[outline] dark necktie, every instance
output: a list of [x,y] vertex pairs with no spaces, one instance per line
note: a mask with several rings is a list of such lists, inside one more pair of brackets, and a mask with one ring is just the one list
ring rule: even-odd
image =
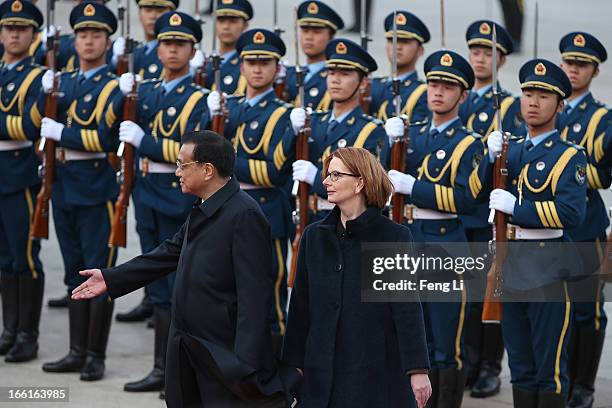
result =
[[568,115],[571,113],[572,108],[570,104],[568,103],[567,103],[564,108],[563,111],[563,115],[567,116]]
[[524,148],[526,152],[529,152],[534,146],[533,142],[530,140],[526,140],[524,143]]
[[328,126],[326,134],[328,135],[326,136],[332,136],[339,123],[339,122],[335,120],[331,120]]
[[81,85],[85,82],[86,78],[83,74],[79,74],[78,79],[78,84]]

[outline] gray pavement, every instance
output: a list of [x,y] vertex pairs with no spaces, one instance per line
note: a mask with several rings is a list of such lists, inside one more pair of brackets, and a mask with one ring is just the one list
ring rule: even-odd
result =
[[[164,406],[155,393],[131,394],[122,391],[124,382],[141,378],[152,368],[153,331],[145,328],[145,323],[128,324],[113,322],[108,349],[106,377],[99,382],[87,383],[79,381],[78,374],[46,374],[41,369],[41,363],[62,357],[68,350],[68,326],[66,310],[52,310],[45,306],[42,315],[39,358],[35,361],[17,365],[0,362],[0,386],[67,386],[70,390],[70,404],[50,403],[0,403],[0,407],[63,407],[135,407],[151,408]],[[587,30],[599,37],[612,51],[612,26],[608,23],[612,12],[612,3],[608,0],[587,0],[576,2],[566,0],[540,0],[540,56],[558,61],[557,41],[565,33],[574,30]],[[374,40],[370,47],[380,66],[380,74],[385,75],[389,69],[385,58],[382,22],[385,16],[395,8],[409,9],[422,17],[432,32],[432,41],[426,46],[427,54],[440,47],[439,24],[439,2],[434,0],[413,0],[409,2],[393,0],[376,1],[372,15]],[[446,0],[447,47],[466,54],[464,31],[470,22],[479,18],[492,18],[502,21],[498,3],[493,0]],[[46,274],[45,300],[63,294],[63,266],[57,241],[52,230],[50,240],[43,242],[42,257]],[[533,29],[533,0],[526,0],[527,19],[524,37],[523,54],[510,57],[501,75],[502,84],[511,91],[518,92],[517,71],[523,62],[532,57]],[[612,408],[612,335],[609,334],[600,366],[595,406]],[[466,394],[463,406],[469,408],[512,406],[508,367],[504,366],[502,374],[503,384],[501,395],[485,400],[472,399]],[[287,60],[292,63],[294,59],[292,33],[292,8],[296,1],[279,0],[281,27],[287,31],[284,38],[288,46]],[[594,84],[594,95],[607,103],[612,101],[612,64],[603,65],[601,74]],[[255,8],[255,18],[251,26],[272,27],[272,0],[252,0]],[[128,248],[119,252],[119,263],[139,254],[138,239],[134,231],[134,219],[130,216],[129,225]],[[352,1],[347,0],[328,1],[341,13],[348,26],[352,23]],[[116,312],[126,311],[139,302],[141,295],[139,291],[116,301]],[[57,20],[66,32],[71,2],[65,1],[57,4]],[[210,51],[211,24],[206,24],[203,50]],[[183,0],[181,9],[193,13],[194,1]],[[135,11],[132,17],[132,27],[138,28]],[[142,32],[134,31],[135,38],[142,38]],[[612,203],[610,194],[606,193],[606,202]],[[115,8],[117,2],[111,1],[108,6]],[[606,308],[611,315],[612,307],[609,303]],[[44,1],[39,3],[43,11],[46,6]]]

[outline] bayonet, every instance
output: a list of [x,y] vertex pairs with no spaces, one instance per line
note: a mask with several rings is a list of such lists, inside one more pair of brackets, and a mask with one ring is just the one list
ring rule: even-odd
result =
[[440,15],[441,23],[440,27],[441,31],[441,48],[444,49],[446,48],[445,35],[445,4],[444,0],[440,0]]
[[538,53],[539,31],[539,1],[535,0],[535,11],[534,15],[535,17],[534,38],[534,58],[538,58]]
[[361,46],[367,51],[368,47],[368,43],[370,39],[367,32],[366,15],[366,0],[360,0],[360,28]]

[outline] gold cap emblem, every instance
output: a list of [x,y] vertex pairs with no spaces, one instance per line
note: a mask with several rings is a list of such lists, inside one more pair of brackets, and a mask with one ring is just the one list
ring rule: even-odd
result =
[[95,15],[95,8],[92,4],[88,4],[84,9],[83,14],[84,12],[84,16],[91,17]]
[[338,42],[338,43],[336,46],[336,53],[339,54],[346,54],[347,52],[347,46],[342,42]]
[[586,43],[586,41],[585,37],[581,34],[577,34],[574,38],[573,41],[574,45],[578,47],[585,47]]
[[540,62],[535,67],[534,72],[536,75],[543,76],[546,74],[546,67],[544,64]]
[[450,54],[446,53],[441,57],[440,62],[441,65],[449,67],[453,65],[453,59]]
[[222,4],[233,4],[233,0],[222,0]]
[[16,13],[22,11],[23,7],[22,3],[18,0],[17,0],[13,2],[11,6],[11,11]]
[[397,25],[404,25],[407,23],[407,19],[405,15],[402,13],[397,13],[395,21]]
[[480,34],[485,35],[487,35],[491,34],[491,26],[486,22],[484,22],[480,25],[479,30]]
[[313,2],[312,2],[308,4],[307,8],[307,12],[310,14],[316,14],[319,12],[319,8],[317,4]]
[[177,26],[181,25],[182,21],[182,20],[181,16],[177,14],[173,14],[170,18],[169,20],[169,24],[172,26]]
[[253,42],[256,44],[262,44],[264,43],[266,39],[265,36],[262,32],[258,31],[253,36]]

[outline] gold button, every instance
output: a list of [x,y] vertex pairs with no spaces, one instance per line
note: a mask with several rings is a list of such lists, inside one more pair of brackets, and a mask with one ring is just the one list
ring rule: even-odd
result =
[[15,157],[19,157],[20,153],[19,151],[15,151],[14,154]]
[[266,202],[266,197],[260,197],[259,202],[263,204],[264,203]]
[[100,165],[101,164],[97,161],[95,161],[94,164],[94,168],[98,168]]
[[440,233],[443,235],[446,234],[446,229],[445,227],[441,227],[440,229]]
[[440,171],[439,168],[435,168],[435,171],[438,172]]
[[175,181],[173,181],[171,185],[173,187],[171,188],[176,188],[178,187],[178,183]]
[[539,245],[540,248],[544,248],[545,246],[545,242],[540,242]]
[[516,180],[512,180],[512,185],[516,185],[517,184],[517,180],[515,179]]
[[536,182],[534,183],[539,183],[539,179],[536,178],[534,181]]

